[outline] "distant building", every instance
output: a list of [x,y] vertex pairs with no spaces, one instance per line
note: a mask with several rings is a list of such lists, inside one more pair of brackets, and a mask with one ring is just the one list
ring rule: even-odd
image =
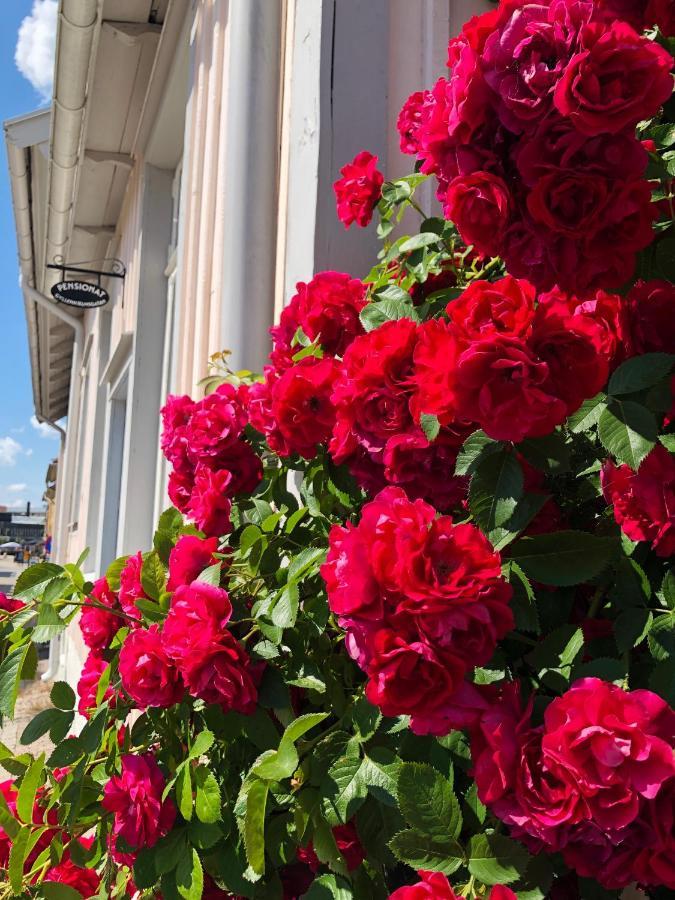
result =
[[43,541],[45,532],[45,517],[43,513],[39,513],[28,515],[20,515],[10,512],[0,511],[0,533],[8,540],[24,543],[34,543]]
[[[210,354],[228,348],[235,368],[261,369],[269,346],[268,330],[299,282],[325,268],[364,276],[378,249],[374,231],[346,230],[336,218],[332,186],[339,168],[364,148],[376,153],[389,178],[410,171],[411,159],[401,155],[394,121],[405,98],[444,71],[448,39],[471,14],[490,7],[482,0],[60,0],[53,107],[5,123],[37,418],[57,428],[62,440],[55,486],[48,489],[48,532],[53,535],[53,560],[74,560],[89,546],[88,575],[97,576],[118,555],[149,547],[156,517],[167,504],[167,468],[160,455],[158,410],[168,392],[196,394]],[[114,256],[126,265],[126,279],[103,278],[111,302],[88,310],[54,303],[50,290],[63,274],[47,267],[55,262],[107,270]],[[52,657],[51,674],[74,679],[85,651],[76,633]],[[67,417],[66,433],[57,425]]]

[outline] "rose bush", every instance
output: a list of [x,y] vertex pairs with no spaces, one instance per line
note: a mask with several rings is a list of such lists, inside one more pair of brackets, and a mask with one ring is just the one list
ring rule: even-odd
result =
[[[402,150],[417,157],[416,173],[388,183],[367,149],[343,167],[335,188],[339,219],[364,228],[379,213],[380,258],[362,278],[329,270],[301,283],[272,331],[269,362],[261,378],[219,367],[201,398],[168,397],[162,412],[161,448],[170,464],[170,508],[161,515],[151,548],[133,548],[91,583],[77,565],[39,564],[20,574],[13,599],[0,595],[0,713],[12,716],[20,681],[35,672],[37,648],[76,621],[89,652],[77,688],[54,683],[51,707],[37,715],[20,738],[27,747],[47,732],[55,748],[47,758],[0,748],[0,763],[12,777],[0,785],[0,896],[71,900],[98,898],[442,900],[604,900],[635,884],[654,900],[665,900],[675,889],[675,398],[675,287],[673,25],[670,4],[643,0],[503,0],[497,8],[468,22],[448,50],[449,75],[411,95],[398,119]],[[415,191],[428,178],[435,178],[443,216],[424,213]],[[407,209],[422,215],[419,233],[400,234]]]

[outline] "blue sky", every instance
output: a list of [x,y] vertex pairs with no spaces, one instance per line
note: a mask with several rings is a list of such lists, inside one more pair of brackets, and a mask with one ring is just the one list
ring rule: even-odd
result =
[[[59,444],[52,429],[38,424],[34,417],[31,380],[23,302],[18,282],[17,252],[8,172],[3,139],[0,164],[0,269],[4,286],[2,326],[0,330],[0,383],[2,390],[0,405],[0,504],[19,509],[29,500],[35,509],[41,509],[45,475],[49,461],[58,453]],[[44,97],[49,95],[52,63],[49,51],[49,24],[55,3],[51,0],[3,0],[3,26],[0,30],[0,121],[27,113],[44,105]],[[27,16],[29,20],[24,27],[20,59],[23,67],[37,87],[33,86],[18,70],[15,55],[20,26]]]

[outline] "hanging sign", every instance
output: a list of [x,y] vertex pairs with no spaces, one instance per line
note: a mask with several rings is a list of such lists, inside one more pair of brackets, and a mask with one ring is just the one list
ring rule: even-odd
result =
[[51,289],[52,295],[56,301],[71,306],[86,308],[103,306],[109,302],[109,295],[107,291],[98,285],[88,282],[70,280],[58,282]]

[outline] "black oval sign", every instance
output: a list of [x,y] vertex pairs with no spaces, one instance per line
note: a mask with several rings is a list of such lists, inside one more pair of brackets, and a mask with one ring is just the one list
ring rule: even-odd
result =
[[58,302],[77,307],[98,307],[109,303],[109,293],[100,286],[88,282],[76,281],[63,281],[54,285],[51,289],[52,296]]

